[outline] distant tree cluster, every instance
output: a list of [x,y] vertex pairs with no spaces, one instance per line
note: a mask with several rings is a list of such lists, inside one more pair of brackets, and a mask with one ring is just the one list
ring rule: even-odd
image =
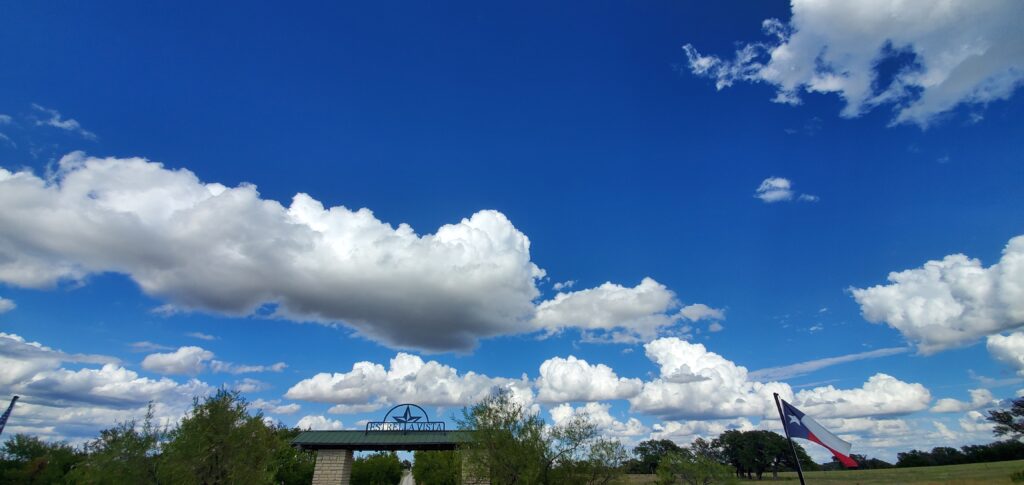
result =
[[162,484],[309,484],[312,478],[315,457],[310,453],[299,451],[289,445],[299,430],[267,424],[260,412],[250,414],[247,402],[236,392],[221,390],[210,397],[194,400],[193,408],[175,428],[161,429],[153,421],[151,410],[141,423],[128,421],[102,431],[98,438],[77,449],[61,442],[50,443],[22,434],[14,435],[3,444],[0,465],[0,483],[49,484],[53,483],[129,485]]
[[965,446],[959,449],[948,447],[934,447],[930,452],[926,451],[914,450],[898,453],[896,467],[909,467],[955,465],[961,464],[1003,461],[1024,459],[1024,443],[1016,440],[1006,440],[983,445],[973,445]]
[[[784,437],[770,431],[743,431],[731,430],[710,441],[698,437],[689,447],[681,447],[670,440],[650,440],[639,443],[634,449],[634,458],[627,462],[625,468],[628,473],[644,474],[657,473],[660,483],[691,483],[695,484],[718,483],[725,481],[728,477],[761,479],[766,472],[771,472],[774,478],[779,471],[792,471],[796,469],[789,444]],[[817,464],[813,462],[799,444],[794,444],[805,470],[817,470]]]
[[353,485],[395,485],[401,480],[403,467],[395,452],[381,452],[358,458],[354,461],[350,479]]

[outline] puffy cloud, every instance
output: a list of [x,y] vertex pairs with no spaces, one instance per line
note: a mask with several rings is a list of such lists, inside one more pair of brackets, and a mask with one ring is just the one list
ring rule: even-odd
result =
[[281,372],[288,366],[282,361],[271,365],[253,365],[237,364],[213,359],[215,353],[196,346],[181,347],[172,353],[155,353],[146,356],[142,362],[142,367],[150,371],[170,375],[196,375],[206,370],[208,365],[211,372],[237,374],[263,372]]
[[687,445],[691,443],[699,437],[710,440],[729,430],[749,431],[757,429],[750,420],[743,418],[738,418],[727,420],[704,420],[670,421],[654,424],[650,439],[668,439],[680,444]]
[[100,364],[115,364],[119,362],[116,358],[107,356],[83,354],[70,354],[47,347],[37,342],[29,342],[19,335],[0,332],[0,386],[10,386],[23,381],[43,371],[57,369],[62,362]]
[[1009,241],[999,262],[987,268],[983,267],[980,261],[961,254],[950,255],[939,261],[929,261],[919,268],[890,273],[888,277],[890,284],[863,289],[852,289],[853,296],[860,305],[864,318],[873,323],[886,323],[900,332],[924,354],[973,343],[980,338],[1024,325],[1024,236],[1018,236]]
[[[19,402],[15,427],[8,429],[59,439],[70,439],[75,442],[94,437],[97,430],[125,420],[145,416],[147,404],[153,401],[155,416],[159,425],[172,423],[181,417],[195,396],[207,395],[213,388],[196,379],[181,383],[165,378],[155,379],[140,376],[135,372],[119,366],[116,359],[106,356],[66,353],[35,342],[29,342],[17,335],[0,333],[0,386],[22,396]],[[83,368],[73,371],[59,366],[65,362],[84,364],[105,364],[100,368]]]
[[939,399],[931,409],[932,412],[940,413],[963,412],[987,407],[997,403],[994,397],[990,391],[982,388],[970,390],[971,402],[965,402],[950,398]]
[[1009,366],[1017,371],[1018,375],[1024,376],[1024,332],[1016,332],[1006,336],[997,334],[989,336],[987,340],[987,348],[990,354],[997,360]]
[[287,391],[286,397],[292,399],[348,405],[365,405],[382,402],[392,403],[411,402],[433,406],[463,406],[470,405],[484,398],[496,387],[504,387],[511,391],[514,398],[527,406],[533,403],[533,390],[525,376],[521,379],[493,378],[470,371],[460,375],[456,369],[435,361],[424,362],[419,356],[399,352],[390,362],[389,368],[367,361],[355,363],[349,373],[321,373],[297,383]]
[[113,364],[107,364],[99,369],[86,368],[75,371],[64,369],[41,372],[16,385],[15,388],[36,399],[57,405],[85,404],[116,408],[136,407],[151,401],[165,401],[169,402],[189,400],[194,396],[205,395],[212,389],[202,381],[194,380],[181,384],[167,378],[155,379],[141,377],[135,372]]
[[776,392],[791,401],[792,391],[787,384],[774,382],[763,383],[750,380],[746,369],[706,349],[703,345],[687,342],[674,337],[655,340],[645,345],[646,355],[660,366],[660,376],[652,381],[644,383],[641,392],[630,400],[632,410],[673,420],[721,418],[732,418],[744,416],[770,416],[776,411],[770,395]]
[[14,301],[1,297],[0,298],[0,314],[10,311],[16,308],[16,305]]
[[576,327],[586,330],[610,331],[623,328],[624,333],[614,335],[614,340],[631,342],[655,336],[659,328],[673,324],[679,317],[666,313],[678,306],[675,294],[665,286],[650,278],[645,278],[636,286],[631,288],[607,282],[597,287],[566,293],[559,293],[552,299],[541,302],[537,307],[534,321],[537,326],[550,332],[557,332],[567,327]]
[[181,347],[172,353],[155,353],[146,356],[141,364],[144,369],[161,374],[176,375],[194,375],[203,371],[206,366],[205,362],[213,358],[213,352],[194,346]]
[[537,399],[542,402],[593,401],[628,398],[637,394],[642,386],[640,379],[621,378],[609,367],[603,364],[592,365],[583,360],[570,355],[568,358],[555,357],[544,361],[540,367],[540,375],[536,382],[538,390]]
[[1009,97],[1024,78],[1024,35],[1017,24],[1024,14],[1024,5],[1014,0],[936,3],[925,0],[894,2],[879,0],[852,2],[823,2],[811,0],[793,0],[792,17],[787,26],[774,19],[764,21],[763,28],[772,40],[740,46],[733,61],[700,54],[691,44],[684,47],[692,73],[714,79],[719,90],[737,81],[765,82],[777,88],[776,102],[798,104],[801,91],[838,94],[846,103],[840,115],[854,118],[879,105],[890,104],[898,107],[893,123],[913,123],[926,127],[936,116],[961,104],[982,105]]
[[724,310],[716,309],[700,303],[685,306],[680,310],[679,315],[692,322],[706,319],[719,320],[725,320]]
[[47,108],[33,103],[32,105],[33,109],[47,116],[45,119],[37,119],[34,123],[38,126],[48,126],[79,134],[81,136],[86,139],[93,140],[97,138],[95,134],[83,128],[77,120],[69,118],[64,120],[57,110]]
[[322,415],[308,415],[301,418],[295,426],[304,430],[343,430],[343,424],[341,421],[329,419]]
[[799,391],[795,397],[795,405],[808,414],[821,418],[838,417],[848,418],[874,416],[886,416],[907,414],[926,409],[931,400],[931,393],[921,384],[904,382],[883,373],[876,373],[859,389],[836,389],[832,385]]
[[756,380],[778,380],[801,376],[831,366],[843,363],[894,355],[906,352],[910,349],[905,347],[887,348],[833,357],[812,360],[789,365],[762,369],[750,372],[749,377]]
[[[141,158],[93,158],[77,151],[62,158],[52,174],[0,171],[0,283],[33,288],[47,288],[68,281],[82,282],[92,274],[111,272],[128,276],[147,294],[166,301],[157,311],[166,314],[197,309],[231,315],[248,315],[262,308],[270,308],[276,318],[344,324],[361,335],[389,346],[434,351],[468,351],[482,338],[577,327],[587,330],[620,330],[623,338],[653,337],[658,329],[683,317],[666,313],[678,305],[673,292],[648,277],[632,289],[609,283],[593,289],[557,294],[553,299],[535,304],[544,271],[530,260],[530,240],[499,211],[485,210],[421,236],[405,223],[394,226],[378,220],[369,209],[328,208],[306,194],[295,194],[289,206],[261,198],[254,185],[231,186],[202,182],[188,169],[173,170]],[[190,337],[210,337],[193,332]]]
[[648,433],[651,430],[636,418],[630,417],[625,422],[615,419],[609,412],[610,404],[591,402],[583,406],[574,408],[568,404],[562,404],[549,410],[554,425],[560,425],[565,423],[575,416],[580,416],[596,426],[602,436],[633,441],[639,437]]
[[297,412],[301,409],[301,405],[295,403],[281,404],[280,400],[269,400],[257,399],[251,402],[251,408],[262,410],[264,413],[273,414],[285,414],[283,415],[293,414]]
[[572,288],[578,282],[575,280],[568,280],[563,282],[557,282],[552,285],[552,288],[557,291],[566,290]]
[[971,410],[964,415],[959,421],[961,428],[965,431],[973,433],[983,433],[986,435],[990,435],[994,427],[994,423],[988,421],[985,415],[980,412],[975,410]]
[[755,197],[767,203],[771,203],[792,200],[794,194],[791,188],[791,182],[787,179],[779,177],[770,177],[761,182],[755,193]]
[[217,183],[202,183],[190,170],[171,170],[143,159],[90,158],[75,152],[61,159],[54,177],[45,180],[28,172],[13,173],[0,168],[0,236],[0,282],[25,287],[44,288],[63,280],[81,280],[92,273],[113,272],[127,274],[145,293],[165,299],[177,307],[245,315],[265,304],[276,304],[278,316],[301,320],[343,322],[367,337],[395,346],[438,350],[469,350],[483,337],[532,331],[533,301],[539,294],[534,282],[545,273],[530,261],[529,240],[500,212],[486,210],[422,236],[404,223],[394,227],[377,219],[369,209],[327,208],[306,194],[297,194],[289,207],[261,198],[253,185],[229,188]]
[[792,188],[792,182],[786,178],[778,177],[769,177],[762,181],[755,191],[754,197],[759,199],[766,203],[771,203],[789,201],[795,199],[804,202],[815,202],[819,200],[818,196],[807,194],[796,194]]

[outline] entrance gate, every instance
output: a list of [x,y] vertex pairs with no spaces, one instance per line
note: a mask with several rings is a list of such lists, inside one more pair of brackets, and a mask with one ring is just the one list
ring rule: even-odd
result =
[[[414,404],[401,404],[388,411],[383,421],[367,423],[364,430],[323,431],[304,431],[292,440],[292,445],[304,450],[316,450],[316,460],[312,485],[350,485],[354,451],[406,451],[429,450],[455,450],[470,444],[473,431],[445,431],[445,422],[430,422],[424,409]],[[489,485],[489,478],[475,476],[464,461],[462,479],[463,485]]]

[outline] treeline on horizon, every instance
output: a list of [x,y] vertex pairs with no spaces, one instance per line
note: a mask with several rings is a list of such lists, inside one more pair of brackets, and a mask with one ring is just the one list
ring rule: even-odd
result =
[[[792,451],[785,437],[770,431],[727,431],[712,440],[699,438],[685,448],[668,439],[642,441],[629,452],[619,441],[603,438],[594,424],[581,415],[553,427],[515,401],[507,392],[500,391],[464,411],[458,427],[477,431],[471,446],[458,452],[415,452],[414,463],[400,461],[396,453],[377,453],[357,458],[352,469],[352,485],[395,485],[409,467],[419,485],[458,485],[465,473],[489,473],[492,484],[581,484],[596,485],[620,483],[625,474],[655,474],[657,483],[727,483],[740,479],[758,479],[796,469]],[[49,442],[24,434],[11,435],[0,448],[0,484],[310,484],[313,476],[315,453],[292,448],[290,442],[301,430],[267,422],[260,411],[251,412],[248,402],[237,392],[222,390],[208,397],[195,399],[192,408],[176,426],[162,428],[155,424],[151,410],[141,421],[125,421],[100,432],[98,437],[76,448],[64,442]],[[1024,399],[1017,399],[1012,410],[992,412],[997,436],[1008,434],[1015,439],[959,448],[937,447],[929,451],[913,450],[899,453],[895,464],[861,455],[852,455],[862,469],[951,465],[1024,459],[1024,443],[1018,440],[1024,408]],[[821,465],[814,462],[799,444],[794,444],[804,471],[842,469],[837,460]]]

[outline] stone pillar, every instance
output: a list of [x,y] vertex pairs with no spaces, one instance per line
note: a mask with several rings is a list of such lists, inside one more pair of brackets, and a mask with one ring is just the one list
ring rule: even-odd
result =
[[489,470],[481,470],[477,467],[471,465],[465,453],[459,453],[462,457],[461,470],[462,485],[490,485]]
[[354,459],[352,450],[338,449],[319,449],[317,454],[312,482],[312,485],[349,485],[350,483],[352,468]]

